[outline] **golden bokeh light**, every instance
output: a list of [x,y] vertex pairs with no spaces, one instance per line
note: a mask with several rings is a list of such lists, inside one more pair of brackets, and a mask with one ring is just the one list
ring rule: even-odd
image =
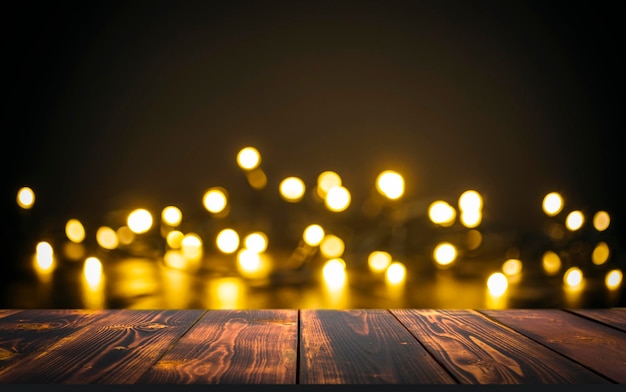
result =
[[304,229],[303,235],[303,239],[306,244],[313,247],[318,246],[325,237],[325,231],[320,225],[316,224],[311,224]]
[[596,230],[601,232],[607,230],[610,224],[611,220],[609,213],[605,211],[599,211],[594,214],[593,221],[593,225]]
[[240,238],[238,233],[234,229],[230,228],[225,228],[219,232],[216,238],[216,245],[220,251],[226,254],[230,254],[235,252],[239,248],[240,242]]
[[120,244],[127,245],[128,245],[133,242],[135,238],[135,234],[128,226],[124,225],[124,226],[119,227],[116,231]]
[[481,195],[478,191],[474,190],[465,190],[459,197],[458,202],[458,206],[461,212],[480,212],[483,207],[483,199]]
[[480,210],[465,210],[461,212],[460,221],[462,225],[468,228],[476,228],[482,222],[482,218],[483,214]]
[[560,271],[561,267],[561,259],[557,253],[553,251],[549,250],[543,253],[542,260],[542,265],[544,272],[548,275],[556,275]]
[[324,281],[327,286],[333,288],[337,288],[341,287],[345,284],[346,280],[346,265],[344,260],[340,258],[334,258],[325,262],[322,271]]
[[396,285],[404,282],[406,278],[406,268],[404,264],[398,261],[394,261],[385,269],[385,278],[388,284]]
[[259,190],[264,189],[267,184],[267,176],[264,171],[260,168],[256,168],[246,172],[246,177],[249,184],[252,188]]
[[542,204],[542,209],[546,215],[551,217],[556,215],[561,212],[564,206],[564,202],[563,198],[560,193],[556,192],[550,192],[543,197]]
[[371,271],[375,273],[379,273],[385,271],[392,261],[392,257],[389,252],[383,251],[372,251],[368,256],[368,265]]
[[96,241],[101,248],[109,250],[116,249],[119,245],[119,240],[116,231],[111,228],[107,226],[102,226],[97,229],[96,234]]
[[350,206],[351,200],[351,195],[348,189],[342,186],[335,186],[328,190],[325,200],[325,204],[327,208],[331,211],[336,212],[340,212],[346,210]]
[[401,174],[395,171],[391,170],[384,170],[377,176],[376,183],[376,188],[380,194],[392,200],[398,199],[404,194],[405,188],[405,183],[404,179]]
[[563,274],[563,280],[566,286],[571,287],[577,287],[582,285],[584,277],[583,278],[583,273],[581,269],[577,267],[571,267]]
[[243,148],[238,152],[237,157],[237,161],[238,165],[241,169],[249,171],[255,169],[260,165],[261,161],[261,156],[258,150],[253,147],[249,146]]
[[502,267],[502,271],[505,275],[510,276],[512,276],[520,274],[523,266],[521,260],[512,258],[507,260],[503,263]]
[[16,201],[19,207],[23,209],[30,209],[34,206],[35,200],[35,194],[32,188],[28,187],[22,187],[17,191]]
[[209,212],[214,214],[218,214],[224,211],[228,204],[228,192],[224,188],[220,187],[213,187],[205,191],[203,195],[202,202],[205,209]]
[[98,258],[92,256],[87,258],[84,263],[83,268],[83,276],[87,283],[91,286],[97,286],[101,282],[103,274],[103,266],[101,262]]
[[607,288],[611,290],[615,290],[619,288],[621,285],[623,278],[623,274],[621,270],[617,269],[613,269],[608,272],[605,276],[605,284]]
[[54,254],[54,250],[51,244],[47,241],[39,241],[36,246],[36,250],[34,258],[34,266],[36,271],[41,275],[46,275],[51,273],[56,267],[56,263]]
[[169,232],[168,232],[166,236],[166,242],[167,246],[171,249],[179,249],[182,247],[182,243],[185,236],[184,233],[178,230],[173,230]]
[[448,242],[443,242],[436,245],[433,252],[433,258],[436,263],[437,267],[448,267],[453,264],[457,257],[457,251],[456,247],[452,244]]
[[302,199],[304,195],[306,190],[305,183],[301,179],[297,177],[292,176],[283,179],[279,185],[279,190],[281,197],[285,200],[289,202],[298,202]]
[[475,250],[479,248],[482,243],[483,238],[482,234],[479,230],[475,229],[472,229],[467,231],[466,236],[466,245],[469,250]]
[[132,211],[128,216],[127,220],[127,224],[131,231],[136,234],[140,234],[148,232],[152,228],[153,220],[152,214],[148,210],[141,208]]
[[591,259],[594,265],[601,265],[606,263],[610,256],[610,249],[607,243],[601,240],[594,248],[591,255]]
[[268,245],[268,238],[266,234],[262,232],[254,232],[247,235],[244,239],[244,246],[248,249],[257,253],[262,253],[267,249]]
[[428,215],[431,222],[437,225],[446,227],[451,226],[455,222],[456,216],[456,210],[450,204],[445,201],[441,200],[436,200],[429,205],[428,211]]
[[84,241],[86,234],[85,229],[81,221],[77,219],[72,218],[67,221],[65,227],[65,232],[66,236],[71,242],[76,243],[81,243]]
[[200,235],[194,232],[190,232],[185,234],[181,241],[181,245],[180,247],[182,254],[186,259],[191,260],[198,260],[202,258],[204,251],[203,245],[203,241]]
[[239,250],[237,254],[237,270],[242,277],[249,279],[266,279],[271,272],[271,266],[267,256],[253,250],[244,248]]
[[325,199],[328,192],[331,188],[338,186],[342,186],[342,179],[339,174],[333,171],[324,171],[318,175],[317,182],[316,192],[320,198]]
[[162,210],[161,217],[162,221],[166,224],[170,226],[175,227],[181,223],[182,219],[182,211],[178,207],[174,206],[167,206]]
[[340,238],[331,234],[327,234],[323,239],[320,244],[320,252],[324,257],[329,258],[338,258],[342,256],[345,250],[345,245],[344,241]]
[[585,221],[585,218],[581,210],[576,210],[569,213],[566,218],[565,225],[568,230],[572,231],[576,231],[580,229],[583,225]]
[[488,278],[487,283],[487,287],[490,295],[495,296],[500,296],[504,294],[508,288],[508,280],[505,274],[500,272],[496,272],[491,274]]

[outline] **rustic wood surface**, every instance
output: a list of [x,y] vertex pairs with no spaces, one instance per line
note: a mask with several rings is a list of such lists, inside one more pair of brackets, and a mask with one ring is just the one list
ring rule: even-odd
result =
[[626,308],[606,309],[512,309],[508,310],[370,309],[321,310],[305,309],[215,310],[142,310],[0,309],[0,383],[7,384],[273,384],[560,384],[626,384]]

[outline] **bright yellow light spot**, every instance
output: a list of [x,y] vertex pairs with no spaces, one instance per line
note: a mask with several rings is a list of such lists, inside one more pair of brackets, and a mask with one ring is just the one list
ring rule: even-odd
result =
[[606,274],[605,279],[605,284],[608,289],[614,290],[620,287],[623,277],[622,271],[618,269],[613,269]]
[[473,211],[481,211],[483,206],[483,200],[481,195],[477,191],[473,190],[467,190],[461,194],[458,200],[458,204],[459,208],[462,212]]
[[29,209],[33,207],[35,200],[35,194],[33,190],[29,187],[23,187],[18,190],[16,198],[17,203],[21,208],[25,209]]
[[96,240],[99,246],[105,249],[111,250],[117,248],[119,244],[119,241],[116,232],[110,227],[103,226],[99,227],[96,233]]
[[592,253],[591,257],[593,264],[597,265],[601,265],[605,263],[608,259],[610,255],[610,250],[608,244],[605,242],[599,242],[594,249]]
[[554,275],[558,273],[561,268],[561,260],[558,254],[553,251],[546,251],[542,257],[542,265],[544,270],[547,275]]
[[487,281],[487,285],[490,295],[495,296],[500,296],[505,293],[508,287],[508,279],[503,273],[497,272],[490,275]]
[[542,208],[544,212],[549,216],[555,216],[563,209],[564,203],[562,196],[557,192],[550,192],[544,196],[542,203]]
[[326,235],[320,244],[320,251],[323,256],[327,258],[338,258],[342,256],[344,252],[345,248],[344,241],[340,238],[334,235],[330,234],[331,235]]
[[304,231],[303,235],[303,239],[306,244],[310,246],[315,246],[319,245],[324,238],[325,234],[324,229],[320,225],[316,224],[310,224]]
[[182,219],[182,212],[178,207],[174,206],[166,206],[162,211],[162,218],[163,222],[170,226],[175,227],[181,223]]
[[135,233],[133,233],[131,229],[127,226],[120,226],[116,231],[118,238],[120,243],[126,245],[130,244],[134,239],[135,237]]
[[146,232],[151,229],[153,223],[153,219],[151,214],[148,210],[140,208],[135,210],[130,213],[127,219],[127,225],[133,232],[137,234],[141,234]]
[[217,303],[213,304],[212,308],[225,309],[232,309],[241,307],[240,301],[242,300],[244,286],[240,279],[236,278],[223,278],[215,283],[216,287],[214,288],[215,292],[215,296],[210,296],[217,298]]
[[605,211],[599,211],[594,214],[593,220],[593,224],[594,228],[598,231],[604,231],[609,228],[610,222],[610,215]]
[[570,267],[565,273],[563,277],[564,281],[565,284],[570,287],[575,287],[581,285],[581,284],[583,280],[583,274],[581,269],[577,267]]
[[566,224],[567,229],[571,231],[575,231],[579,229],[583,226],[585,219],[583,214],[581,210],[577,210],[571,212],[567,215],[565,224]]
[[203,242],[201,237],[196,233],[191,232],[184,235],[184,236],[181,242],[181,251],[184,257],[191,260],[198,260],[202,257],[203,253]]
[[406,268],[404,264],[397,261],[393,261],[387,268],[385,272],[385,277],[387,282],[391,284],[398,284],[404,282],[406,275]]
[[173,230],[169,232],[168,232],[166,236],[166,242],[168,247],[172,249],[179,249],[182,247],[182,243],[185,236],[184,235],[181,231],[177,230]]
[[70,219],[66,222],[65,229],[65,233],[68,239],[72,242],[76,243],[80,243],[84,241],[86,233],[84,227],[81,222],[77,219]]
[[318,194],[321,198],[325,198],[329,190],[334,187],[342,185],[342,178],[336,172],[332,171],[325,171],[320,173],[317,180],[317,187],[316,189]]
[[341,287],[345,284],[346,278],[346,266],[345,261],[339,258],[335,258],[329,260],[325,263],[322,271],[323,275],[324,281],[328,287],[335,288]]
[[267,184],[267,177],[264,171],[260,168],[257,168],[246,172],[246,177],[250,186],[255,189],[259,190],[264,188]]
[[260,261],[260,255],[256,252],[249,249],[241,249],[237,255],[237,266],[240,272],[245,276],[246,274],[253,273],[259,270],[261,262]]
[[163,260],[168,267],[173,268],[179,270],[187,270],[189,262],[187,258],[179,251],[169,250],[164,253]]
[[216,239],[216,244],[219,250],[224,253],[229,254],[234,253],[238,248],[240,243],[240,239],[238,233],[234,229],[228,228],[219,232]]
[[376,273],[385,271],[386,268],[390,265],[392,261],[392,257],[388,252],[382,251],[374,251],[369,254],[368,259],[368,263],[369,267],[372,271]]
[[482,212],[479,210],[464,210],[460,216],[460,220],[463,225],[468,228],[475,228],[481,223],[482,219]]
[[435,224],[446,227],[453,224],[456,218],[456,211],[450,204],[442,200],[438,200],[431,203],[428,209],[428,215],[431,221]]
[[244,239],[244,244],[246,248],[257,253],[263,252],[267,249],[268,243],[268,239],[266,234],[262,232],[254,232],[247,235]]
[[256,148],[252,147],[244,147],[238,152],[237,157],[237,162],[239,167],[244,170],[252,170],[256,168],[260,165],[261,161],[261,156],[259,152]]
[[289,202],[296,202],[300,201],[303,197],[305,193],[306,188],[304,182],[300,178],[296,177],[287,177],[280,182],[279,188],[280,194],[283,199]]
[[83,275],[87,282],[91,286],[95,286],[99,284],[102,278],[103,268],[102,264],[98,258],[94,257],[89,257],[84,261],[83,271]]
[[52,245],[46,241],[42,241],[37,243],[36,247],[35,262],[35,267],[38,272],[43,273],[49,273],[55,268],[54,251]]
[[456,248],[453,244],[446,242],[442,242],[436,246],[433,253],[433,257],[438,266],[444,267],[448,267],[455,261],[457,256],[457,252]]
[[502,268],[503,273],[508,276],[511,276],[519,274],[522,270],[522,264],[521,260],[517,259],[508,259],[503,263]]
[[398,199],[404,194],[405,186],[404,179],[399,173],[392,170],[385,170],[378,175],[376,182],[376,187],[379,193],[388,198],[394,200]]
[[337,212],[343,211],[348,208],[351,202],[351,195],[347,188],[340,186],[335,186],[328,191],[325,200],[325,204],[328,209],[332,211]]
[[469,250],[474,250],[478,248],[481,244],[482,242],[482,236],[481,232],[475,229],[472,229],[467,232],[466,241],[467,246]]
[[228,201],[228,195],[226,190],[220,187],[214,187],[209,189],[204,193],[203,198],[203,205],[207,211],[216,214],[222,212],[226,208]]

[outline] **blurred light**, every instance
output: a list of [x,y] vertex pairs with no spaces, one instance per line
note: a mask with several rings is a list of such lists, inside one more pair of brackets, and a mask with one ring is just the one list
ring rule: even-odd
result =
[[342,185],[342,179],[336,172],[332,171],[325,171],[320,173],[317,179],[317,185],[316,190],[319,197],[323,199],[327,196],[326,195],[331,188]]
[[376,273],[385,271],[386,268],[390,265],[392,261],[392,257],[388,252],[382,251],[374,251],[369,254],[368,259],[368,264],[371,270]]
[[610,215],[605,211],[597,211],[593,218],[593,224],[594,228],[598,231],[604,231],[609,227],[610,223]]
[[214,187],[209,189],[204,193],[203,198],[203,205],[207,211],[216,214],[221,213],[226,208],[228,201],[228,196],[227,192],[224,188],[218,187]]
[[103,226],[99,227],[96,233],[96,240],[99,246],[105,249],[111,250],[117,248],[119,244],[119,241],[116,232],[110,227]]
[[390,199],[395,200],[401,197],[404,193],[405,186],[404,182],[404,178],[398,173],[392,170],[385,170],[378,175],[376,182],[376,187],[379,193],[386,197]]
[[85,279],[90,286],[96,286],[100,283],[102,279],[103,269],[102,264],[98,258],[94,257],[89,257],[84,261],[83,274]]
[[211,281],[207,288],[208,293],[207,300],[208,302],[205,307],[209,309],[242,309],[247,307],[245,301],[245,286],[239,277],[228,277],[226,278],[221,278],[215,281]]
[[326,235],[320,244],[320,251],[323,256],[327,258],[338,258],[342,256],[344,252],[345,248],[344,241],[340,238],[336,236],[331,234],[332,235]]
[[189,259],[184,256],[181,251],[173,250],[169,250],[164,253],[163,260],[166,265],[171,268],[179,270],[184,270],[188,269],[189,263]]
[[570,212],[567,216],[566,221],[566,225],[567,229],[571,231],[575,231],[579,229],[583,226],[584,222],[584,217],[583,213],[579,210],[578,210]]
[[601,265],[605,263],[608,259],[610,255],[610,250],[608,244],[605,242],[599,242],[595,247],[592,253],[591,257],[593,264],[597,265]]
[[497,272],[490,275],[487,281],[487,285],[489,293],[494,296],[499,296],[505,293],[508,287],[508,281],[506,276],[503,273]]
[[547,275],[554,275],[558,273],[561,267],[561,260],[557,253],[549,250],[544,253],[542,257],[542,263],[543,269]]
[[168,225],[174,227],[178,226],[182,220],[182,212],[178,207],[174,206],[166,206],[162,211],[162,220]]
[[16,199],[18,206],[24,209],[30,209],[34,206],[35,198],[35,194],[33,190],[29,187],[23,187],[18,190],[17,194]]
[[244,278],[255,279],[263,279],[267,277],[271,271],[270,264],[267,256],[254,251],[253,250],[243,248],[237,254],[237,267],[238,271]]
[[[45,241],[37,242],[35,257],[34,261],[36,270],[39,274],[46,275],[50,273],[55,269],[56,265],[54,256],[54,252],[53,248],[49,242]],[[41,276],[42,278],[45,276]]]
[[75,261],[85,259],[86,249],[83,243],[76,243],[68,241],[63,244],[63,254],[68,260]]
[[428,209],[428,214],[431,221],[435,224],[440,225],[445,227],[450,226],[454,223],[456,216],[456,211],[450,204],[442,200],[438,200],[431,203]]
[[300,178],[296,177],[287,177],[280,182],[279,188],[280,194],[283,199],[289,202],[296,202],[300,201],[303,197],[305,192],[305,184]]
[[557,192],[550,192],[544,196],[542,203],[542,209],[547,215],[551,217],[556,215],[562,210],[564,205],[562,196]]
[[229,254],[233,253],[237,250],[239,246],[240,240],[238,233],[233,229],[227,228],[219,232],[216,239],[216,244],[219,250],[224,253]]
[[187,259],[192,260],[198,260],[202,258],[203,252],[203,242],[201,237],[196,233],[191,232],[184,235],[184,236],[181,242],[181,249],[182,253]]
[[182,247],[182,243],[185,236],[184,235],[181,231],[177,230],[172,230],[167,234],[166,239],[167,246],[172,249],[179,249]]
[[351,195],[347,188],[340,186],[335,186],[328,191],[325,200],[325,204],[328,209],[332,211],[337,212],[343,211],[349,207],[351,200]]
[[264,188],[267,184],[267,177],[263,170],[259,168],[257,168],[246,172],[246,177],[250,186],[255,189],[259,190]]
[[135,210],[130,213],[127,219],[127,224],[131,231],[137,234],[141,234],[147,232],[152,226],[153,220],[152,216],[148,210],[140,208]]
[[605,284],[608,289],[614,290],[620,287],[623,277],[622,271],[618,269],[613,269],[606,274],[605,279]]
[[458,204],[459,208],[462,212],[472,211],[473,212],[478,212],[482,210],[483,202],[482,197],[477,191],[473,190],[467,190],[461,194],[458,200]]
[[479,210],[463,210],[460,216],[460,220],[463,225],[468,228],[475,228],[481,223],[482,219],[482,212]]
[[334,258],[327,261],[324,265],[322,270],[324,281],[328,287],[333,288],[338,288],[343,286],[346,280],[346,268],[345,261],[339,258]]
[[433,257],[438,266],[447,267],[451,265],[455,260],[457,256],[457,251],[454,245],[450,243],[446,242],[442,242],[436,246],[433,253]]
[[127,226],[120,226],[116,231],[117,236],[120,243],[126,245],[131,244],[135,237],[135,233]]
[[563,277],[564,283],[569,287],[576,287],[582,284],[583,278],[583,274],[581,269],[577,267],[570,267],[565,273]]
[[80,243],[84,241],[85,237],[85,231],[84,227],[81,222],[77,219],[69,219],[66,223],[65,228],[65,232],[68,239],[72,242],[76,243]]
[[316,224],[311,224],[304,230],[303,237],[304,242],[308,245],[313,247],[319,245],[324,238],[325,234],[324,229],[320,225]]
[[474,250],[478,248],[481,244],[482,242],[482,235],[480,231],[475,229],[470,229],[472,230],[468,230],[466,237],[466,243],[469,250]]
[[255,232],[247,235],[244,240],[244,244],[246,248],[252,251],[259,253],[263,252],[267,249],[268,243],[267,235],[262,232]]
[[508,259],[503,263],[502,268],[503,273],[508,276],[511,276],[519,274],[522,270],[522,262],[518,259]]
[[261,156],[259,152],[256,148],[252,147],[244,147],[238,152],[237,157],[237,162],[239,167],[244,170],[252,170],[256,168],[260,165],[261,160]]
[[406,275],[406,268],[404,264],[397,261],[393,261],[387,268],[385,272],[385,277],[387,282],[391,284],[398,284],[404,282]]

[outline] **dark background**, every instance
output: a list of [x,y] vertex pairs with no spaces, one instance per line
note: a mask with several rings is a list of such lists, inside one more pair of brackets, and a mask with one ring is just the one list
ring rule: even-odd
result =
[[625,222],[621,138],[624,77],[622,19],[619,2],[597,1],[163,1],[16,2],[2,16],[3,115],[3,202],[7,209],[3,279],[11,279],[24,216],[14,208],[16,189],[26,184],[37,190],[37,207],[28,213],[33,228],[73,216],[89,221],[106,212],[131,205],[163,206],[177,203],[185,212],[199,213],[201,192],[209,186],[222,185],[234,192],[246,186],[234,156],[246,144],[259,148],[271,190],[287,175],[298,175],[311,182],[320,171],[331,169],[340,173],[356,199],[370,191],[378,171],[395,168],[407,177],[407,198],[430,200],[442,197],[452,202],[466,188],[478,189],[485,197],[485,221],[522,231],[536,230],[542,222],[541,201],[546,192],[558,190],[566,197],[566,210],[579,209],[592,213],[603,208],[613,214],[613,229],[621,239]]

